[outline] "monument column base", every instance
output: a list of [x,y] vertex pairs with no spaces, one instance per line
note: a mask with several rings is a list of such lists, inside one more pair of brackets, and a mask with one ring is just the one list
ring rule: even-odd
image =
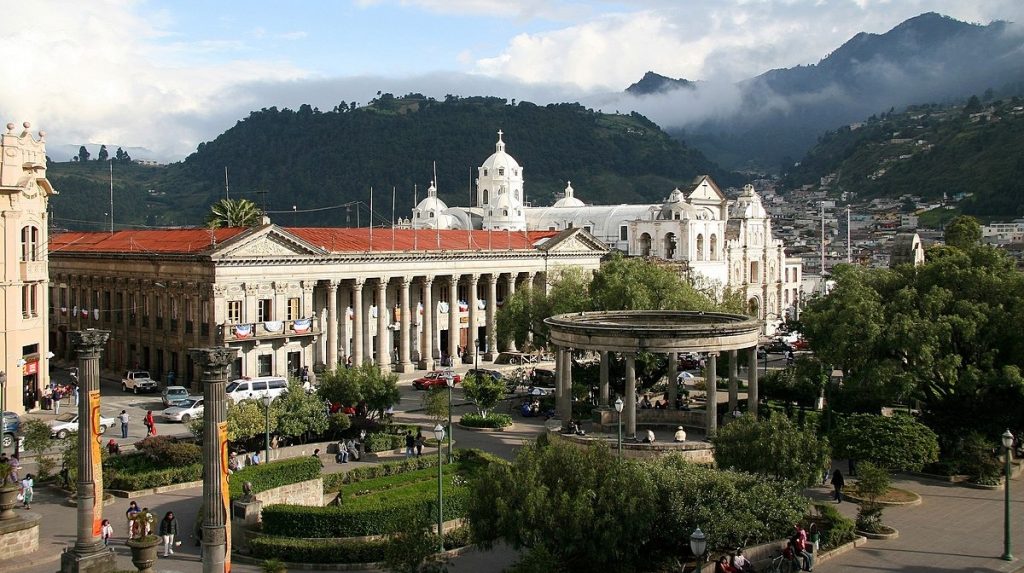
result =
[[61,573],[109,573],[115,570],[115,554],[111,548],[99,545],[96,552],[81,554],[73,550],[62,553],[61,558]]

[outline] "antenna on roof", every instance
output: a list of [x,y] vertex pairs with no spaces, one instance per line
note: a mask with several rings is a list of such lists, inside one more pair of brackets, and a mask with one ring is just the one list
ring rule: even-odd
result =
[[225,196],[225,199],[229,199],[229,189],[228,172],[228,168],[226,165],[224,168]]

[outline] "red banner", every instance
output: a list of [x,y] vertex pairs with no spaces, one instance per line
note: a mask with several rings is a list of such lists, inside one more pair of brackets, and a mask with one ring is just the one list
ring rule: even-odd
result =
[[226,544],[225,549],[225,573],[230,573],[231,569],[231,510],[230,495],[228,479],[229,474],[228,467],[228,440],[227,421],[218,422],[218,428],[217,426],[219,448],[221,457],[220,474],[223,506],[224,506]]
[[38,373],[38,360],[33,360],[25,363],[23,367],[23,375],[25,376],[34,375]]
[[90,416],[88,425],[79,423],[80,431],[84,428],[88,433],[88,442],[92,451],[92,465],[94,488],[93,529],[93,536],[99,538],[102,534],[103,482],[100,436],[100,390],[93,390],[89,392]]

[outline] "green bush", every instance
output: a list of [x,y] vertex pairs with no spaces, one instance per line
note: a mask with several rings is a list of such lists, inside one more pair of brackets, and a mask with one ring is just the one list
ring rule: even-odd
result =
[[192,443],[180,442],[175,438],[168,436],[152,436],[139,441],[134,444],[137,451],[151,460],[156,467],[167,468],[184,466],[202,462],[202,451],[200,446]]
[[503,428],[511,426],[513,422],[511,416],[504,414],[498,414],[492,413],[485,417],[476,413],[467,413],[462,416],[460,424],[465,426],[477,428]]
[[856,537],[854,521],[841,514],[834,505],[822,503],[813,504],[819,516],[819,528],[821,532],[822,549],[831,549],[852,541]]
[[320,462],[311,456],[300,456],[300,457],[277,461],[264,464],[247,466],[229,477],[230,499],[235,499],[243,495],[243,484],[248,481],[252,484],[254,494],[281,486],[311,480],[321,476]]
[[[369,495],[350,500],[339,506],[317,507],[277,504],[264,507],[262,511],[263,531],[269,535],[288,537],[351,537],[395,533],[401,531],[416,516],[436,516],[436,483],[428,481],[417,486],[405,487],[375,495]],[[444,521],[465,518],[468,495],[466,488],[454,484],[454,476],[446,478],[443,512]]]
[[161,469],[151,469],[147,471],[118,471],[114,470],[104,471],[104,486],[109,489],[130,491],[134,491],[176,484],[198,481],[202,479],[203,471],[203,463],[196,463],[191,465]]
[[271,558],[298,563],[361,563],[380,562],[384,557],[384,553],[388,540],[365,541],[341,541],[325,542],[320,540],[314,541],[284,537],[268,537],[260,536],[253,539],[248,543],[254,557],[266,559]]
[[929,428],[908,415],[900,414],[885,416],[870,414],[855,414],[847,417],[835,428],[830,437],[836,457],[871,462],[890,471],[920,471],[924,465],[938,459],[939,448],[936,434]]
[[402,448],[405,443],[405,435],[393,434],[384,432],[369,433],[364,441],[364,447],[366,452],[382,452]]
[[776,415],[766,420],[757,420],[747,414],[731,422],[720,429],[719,434],[713,441],[715,448],[715,462],[722,468],[769,475],[794,481],[804,486],[810,486],[820,483],[822,473],[830,460],[828,441],[817,437],[811,428],[798,429],[786,416]]

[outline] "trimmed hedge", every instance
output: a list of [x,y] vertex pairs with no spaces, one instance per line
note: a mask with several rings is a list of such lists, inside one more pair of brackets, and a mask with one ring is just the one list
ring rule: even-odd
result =
[[[368,541],[342,540],[312,540],[283,537],[259,536],[251,540],[249,545],[254,557],[265,559],[275,559],[295,563],[368,563],[384,561],[388,546],[397,541],[388,539]],[[469,530],[464,526],[444,533],[444,549],[452,549],[469,544]]]
[[[342,486],[371,479],[394,475],[435,467],[438,461],[436,456],[424,456],[392,462],[387,462],[375,465],[357,467],[347,472],[342,472],[323,475],[325,493],[332,493],[341,491]],[[455,460],[460,463],[460,468],[464,468],[466,463],[472,466],[482,466],[497,461],[505,462],[496,456],[477,449],[464,449],[454,451]]]
[[104,486],[109,489],[134,491],[202,480],[203,464],[199,463],[181,467],[129,473],[112,472],[104,476]]
[[231,500],[243,495],[243,486],[244,482],[251,482],[254,494],[285,485],[316,479],[321,476],[321,468],[319,460],[311,456],[299,456],[301,457],[287,459],[254,466],[250,465],[229,476],[229,487]]
[[468,413],[463,415],[460,421],[460,425],[477,428],[503,428],[511,426],[513,423],[511,416],[506,414],[498,414],[492,413],[485,417],[479,414],[473,413]]
[[377,452],[388,451],[404,447],[405,443],[405,438],[404,434],[392,434],[384,432],[378,432],[376,433],[368,434],[364,442],[365,451],[370,452]]
[[831,549],[852,541],[855,537],[855,522],[841,514],[832,504],[818,503],[813,504],[821,520],[821,536],[822,548]]

